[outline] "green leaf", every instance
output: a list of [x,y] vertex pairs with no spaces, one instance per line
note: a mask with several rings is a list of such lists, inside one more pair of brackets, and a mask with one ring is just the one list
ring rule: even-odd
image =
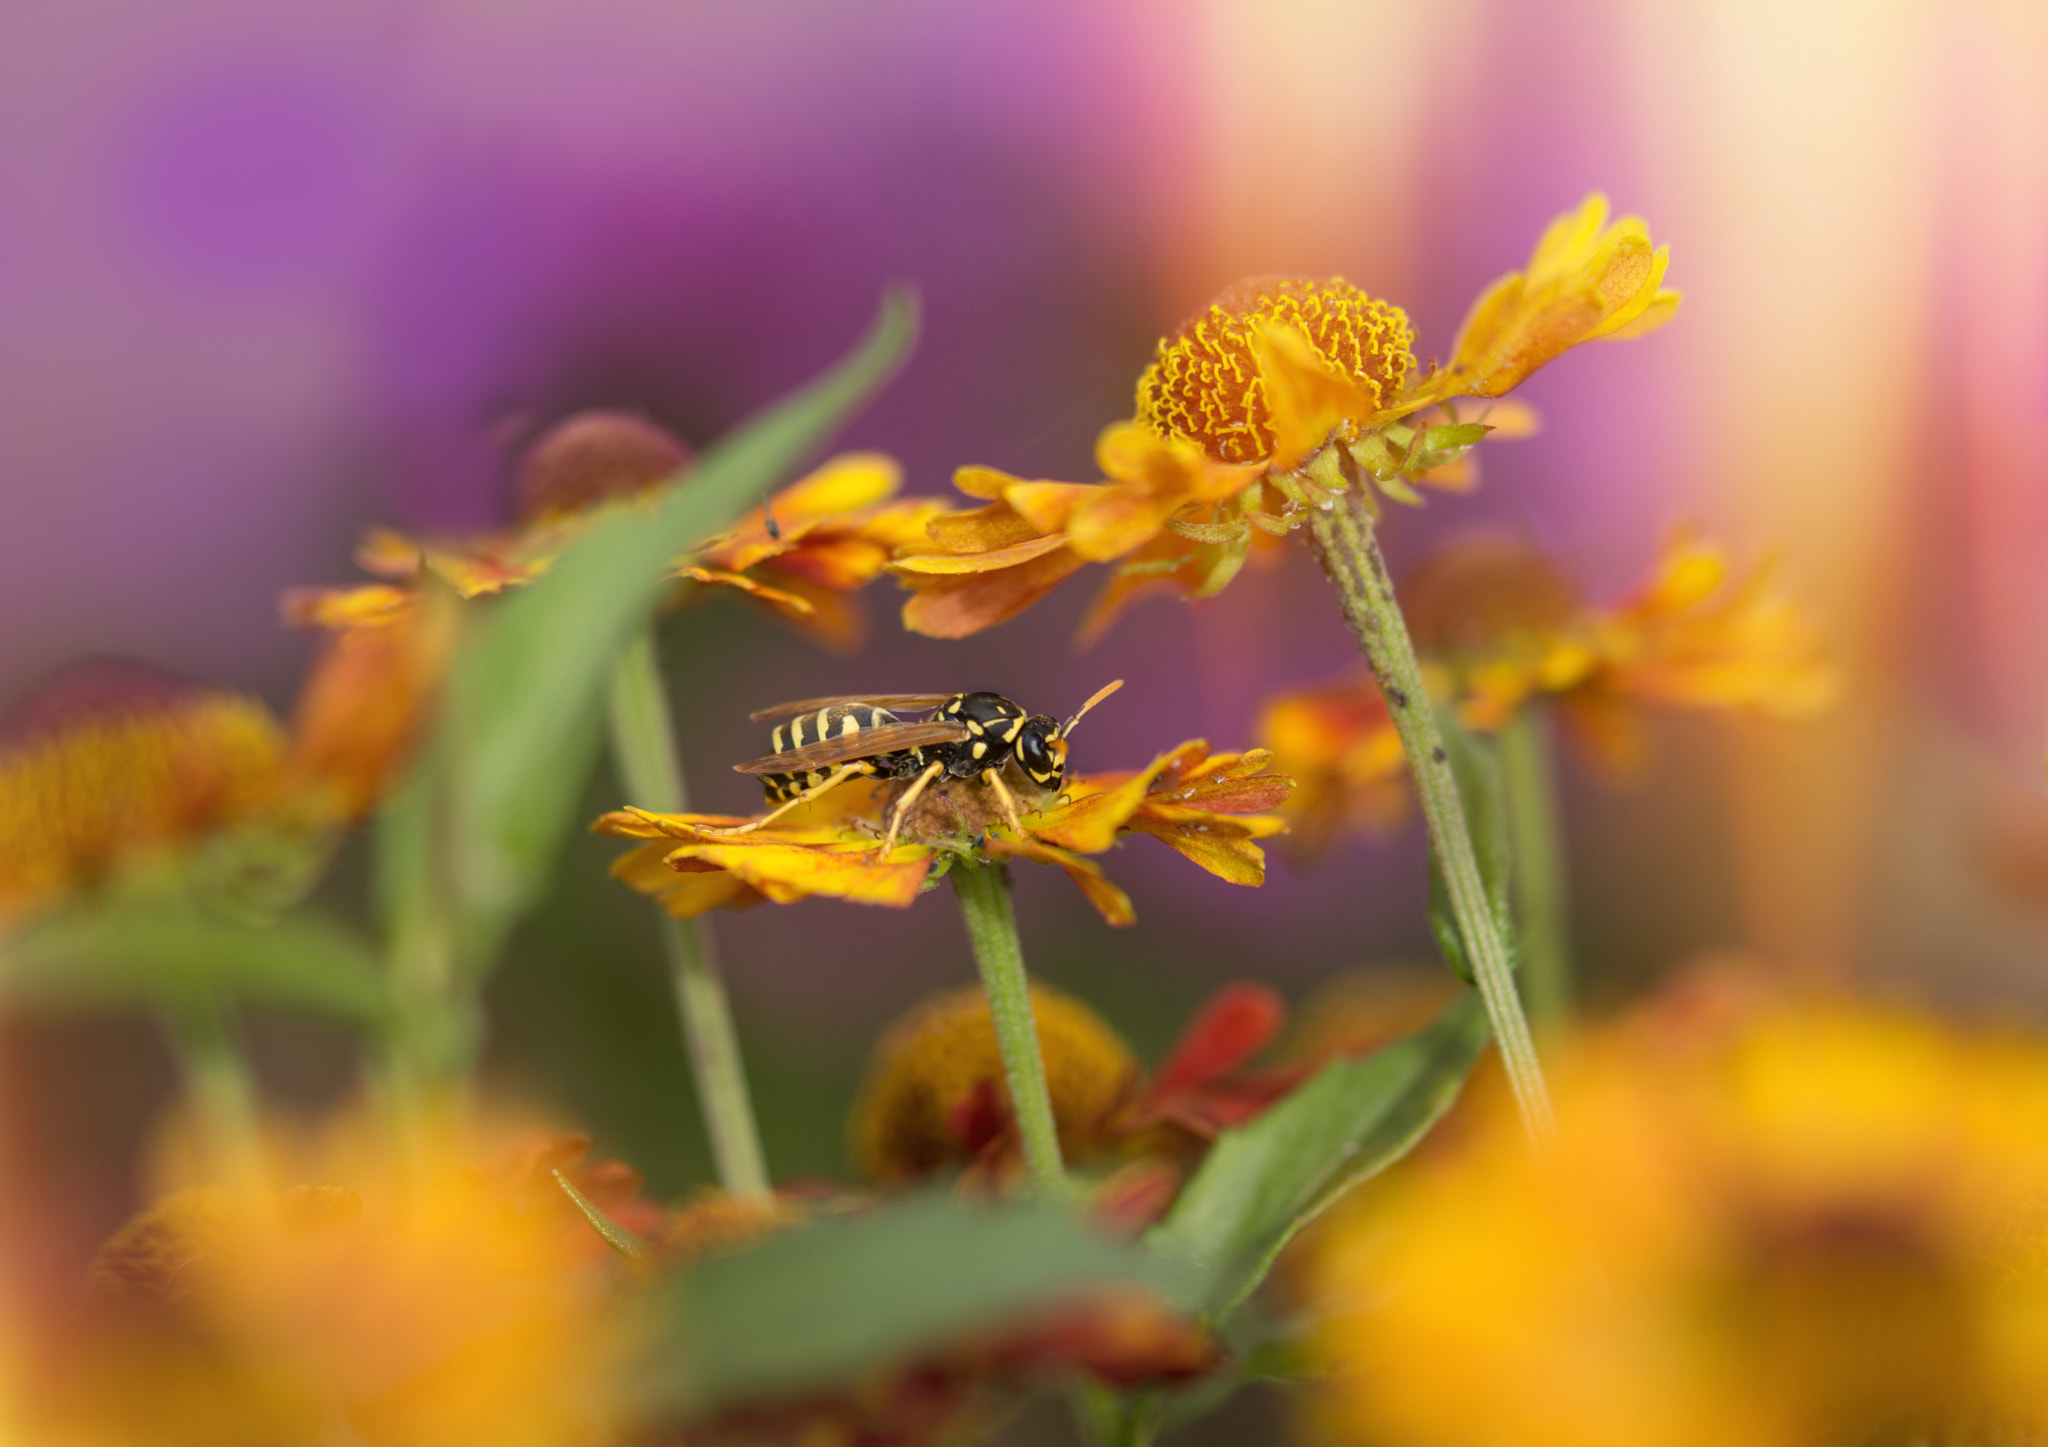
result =
[[304,911],[265,925],[220,918],[186,907],[154,905],[75,910],[33,924],[9,940],[0,967],[0,988],[9,998],[39,1008],[93,1009],[224,997],[300,1010],[375,1028],[389,1017],[389,1002],[375,956],[363,940],[331,920]]
[[639,1399],[648,1414],[685,1420],[744,1403],[805,1395],[855,1383],[879,1369],[950,1349],[967,1337],[985,1334],[1088,1288],[1133,1284],[1171,1292],[1173,1280],[1141,1252],[1107,1238],[1070,1213],[1043,1206],[969,1211],[947,1195],[926,1195],[900,1201],[856,1217],[825,1221],[772,1237],[743,1252],[707,1260],[656,1296],[656,1344],[637,1377]]
[[1449,1107],[1488,1038],[1485,1015],[1476,994],[1461,994],[1428,1028],[1361,1059],[1337,1059],[1257,1119],[1222,1134],[1149,1242],[1165,1258],[1186,1263],[1196,1290],[1181,1303],[1220,1322],[1246,1299],[1267,1273],[1279,1251],[1300,1229],[1347,1191],[1401,1159]]
[[591,1202],[567,1177],[560,1169],[552,1171],[553,1179],[604,1242],[621,1256],[636,1262],[645,1261],[649,1255],[646,1245],[637,1235],[614,1221]]
[[[686,482],[667,491],[652,514],[622,514],[595,528],[564,552],[543,579],[511,595],[465,637],[451,679],[439,746],[423,751],[422,767],[446,769],[446,800],[401,804],[401,821],[416,831],[433,828],[438,811],[448,838],[439,853],[456,908],[456,934],[463,959],[474,969],[492,957],[504,932],[544,886],[558,847],[581,797],[601,739],[601,705],[616,656],[668,591],[670,565],[689,546],[724,529],[810,455],[900,366],[914,337],[915,305],[908,292],[892,292],[865,339],[849,357],[804,389],[758,416],[707,452]],[[418,856],[419,847],[391,839],[401,852]]]
[[[1491,748],[1464,728],[1449,709],[1438,708],[1437,720],[1470,834],[1490,909],[1513,966],[1517,935],[1511,905],[1512,846],[1504,780]],[[1447,964],[1466,984],[1474,983],[1474,975],[1455,916],[1436,852],[1431,850],[1429,911],[1432,928]]]

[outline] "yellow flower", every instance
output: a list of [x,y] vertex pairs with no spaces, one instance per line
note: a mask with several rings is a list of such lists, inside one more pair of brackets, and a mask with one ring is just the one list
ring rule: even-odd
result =
[[168,1443],[353,1441],[368,1447],[423,1447],[463,1441],[546,1447],[595,1441],[605,1425],[615,1327],[593,1270],[609,1269],[589,1252],[590,1234],[556,1190],[560,1210],[524,1209],[501,1152],[480,1138],[438,1131],[402,1160],[356,1128],[317,1150],[336,1185],[267,1193],[198,1188],[172,1195],[117,1234],[102,1252],[92,1276],[101,1330],[50,1394],[52,1415],[87,1441]]
[[[1580,342],[1644,334],[1674,315],[1679,296],[1660,288],[1668,258],[1633,216],[1607,226],[1605,199],[1596,195],[1546,230],[1525,272],[1501,279],[1475,304],[1447,369],[1417,381],[1409,320],[1401,310],[1340,278],[1260,277],[1238,282],[1160,343],[1157,358],[1138,383],[1136,416],[1103,432],[1096,448],[1100,485],[1021,480],[983,467],[961,468],[955,485],[990,505],[951,519],[897,553],[890,567],[914,594],[903,613],[907,628],[936,636],[962,637],[1014,617],[1087,562],[1119,565],[1084,632],[1098,633],[1133,594],[1156,586],[1208,597],[1228,584],[1259,540],[1283,537],[1346,491],[1371,487],[1402,502],[1419,502],[1412,481],[1459,489],[1473,485],[1469,449],[1489,431],[1526,434],[1531,420],[1523,408],[1462,422],[1448,403],[1457,397],[1497,398],[1543,364]],[[1440,407],[1440,421],[1416,415]]]
[[[508,531],[458,539],[416,539],[388,529],[371,529],[357,551],[359,566],[389,582],[341,589],[294,589],[285,595],[284,610],[291,622],[331,628],[383,621],[411,606],[422,574],[432,573],[463,599],[492,595],[542,577],[564,549],[606,517],[647,506],[653,493],[686,478],[691,457],[684,445],[646,420],[620,413],[594,412],[575,415],[544,435],[529,451],[518,478],[519,525]],[[845,595],[878,577],[894,550],[924,538],[926,527],[948,511],[938,500],[893,500],[901,484],[900,467],[883,454],[854,453],[835,458],[782,491],[730,531],[699,543],[673,573],[686,593],[709,587],[736,591],[833,648],[851,648],[862,638],[864,619]]]
[[1256,841],[1284,831],[1284,822],[1264,811],[1285,800],[1292,781],[1264,772],[1271,756],[1263,750],[1213,756],[1204,741],[1191,741],[1157,757],[1145,770],[1069,779],[1063,796],[1022,814],[1023,835],[1011,830],[999,802],[979,780],[955,780],[924,791],[902,821],[901,843],[881,858],[882,818],[904,785],[852,779],[773,823],[741,833],[729,832],[752,821],[732,816],[654,813],[633,808],[604,815],[594,826],[601,834],[650,841],[615,862],[614,875],[658,900],[675,917],[690,917],[721,906],[743,908],[768,900],[784,904],[815,895],[904,909],[923,891],[935,865],[958,859],[1025,859],[1062,868],[1112,925],[1128,925],[1136,918],[1129,899],[1092,860],[1130,833],[1152,834],[1217,877],[1245,886],[1264,882],[1264,859]]
[[1900,1015],[1838,1007],[1772,1007],[1714,1028],[1626,1025],[1551,1061],[1561,1134],[1548,1153],[1532,1154],[1505,1108],[1338,1233],[1313,1273],[1331,1308],[1321,1345],[1337,1371],[1333,1417],[1356,1441],[1461,1442],[1481,1447],[1690,1447],[1735,1442],[1774,1447],[1827,1441],[2024,1439],[2048,1427],[2048,1269],[2039,1243],[2048,1238],[2048,1053],[2033,1041],[1961,1035]]
[[[877,1045],[854,1109],[852,1127],[856,1164],[866,1178],[885,1185],[908,1181],[950,1164],[964,1164],[999,1135],[1009,1111],[1007,1084],[986,994],[977,986],[930,995],[885,1032]],[[1043,984],[1032,984],[1032,1007],[1063,1156],[1070,1161],[1089,1158],[1109,1146],[1114,1115],[1134,1093],[1140,1067],[1121,1037],[1086,1004]]]
[[0,747],[0,916],[47,904],[130,866],[178,851],[217,831],[269,815],[279,803],[287,745],[284,731],[269,710],[256,700],[159,676],[138,668],[79,671],[50,688]]

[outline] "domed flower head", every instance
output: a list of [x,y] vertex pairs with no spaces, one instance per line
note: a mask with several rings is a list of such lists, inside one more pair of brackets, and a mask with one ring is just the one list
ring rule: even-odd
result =
[[1850,1007],[1771,1005],[1690,1021],[1682,1017],[1629,1022],[1557,1059],[1558,1138],[1548,1153],[1533,1154],[1497,1111],[1329,1240],[1311,1276],[1329,1307],[1321,1345],[1334,1371],[1330,1418],[1344,1440],[1472,1443],[1477,1447],[1683,1447],[1737,1441],[1771,1447],[1827,1441],[2024,1440],[2048,1426],[2048,1277],[2040,1244],[2048,1227],[2048,1054],[2038,1042],[1954,1033],[1922,1020]]
[[267,817],[280,803],[288,744],[283,727],[265,705],[247,696],[209,688],[137,665],[107,664],[82,667],[56,679],[17,716],[0,743],[0,917],[50,903],[132,868],[175,857],[218,833]]
[[[1125,1226],[1141,1225],[1168,1206],[1187,1166],[1222,1129],[1251,1120],[1305,1076],[1306,1068],[1258,1071],[1245,1067],[1277,1038],[1286,1016],[1284,1002],[1265,985],[1230,984],[1203,1005],[1149,1080],[1124,1038],[1085,1003],[1036,982],[1030,996],[1063,1158],[1075,1165],[1138,1159],[1153,1169],[1113,1172],[1097,1190],[1096,1211]],[[1012,1185],[1024,1170],[995,1030],[985,993],[972,987],[930,995],[891,1026],[878,1041],[851,1121],[856,1160],[865,1177],[885,1186],[906,1183],[941,1170],[965,1168],[976,1178]]]
[[1339,494],[1368,489],[1403,502],[1420,502],[1412,482],[1470,486],[1469,449],[1490,431],[1524,432],[1529,415],[1518,409],[1464,421],[1449,404],[1458,397],[1498,398],[1541,366],[1580,342],[1642,334],[1674,315],[1678,296],[1660,288],[1668,258],[1633,216],[1608,224],[1605,199],[1596,196],[1546,230],[1526,271],[1502,278],[1476,304],[1445,369],[1420,377],[1406,313],[1340,278],[1260,277],[1238,282],[1167,337],[1138,385],[1135,417],[1102,433],[1096,459],[1103,481],[1089,484],[1024,480],[985,468],[963,468],[955,484],[987,505],[947,519],[898,553],[891,567],[915,594],[905,607],[906,627],[936,636],[963,637],[1016,615],[1086,563],[1114,563],[1117,570],[1083,631],[1098,632],[1132,594],[1155,586],[1207,597],[1228,585],[1260,539],[1283,537]]
[[[359,565],[387,582],[340,589],[297,589],[287,594],[283,608],[292,621],[331,629],[378,621],[414,605],[421,577],[431,573],[464,599],[493,595],[541,577],[571,542],[615,512],[646,506],[652,493],[685,481],[693,459],[684,444],[654,424],[631,414],[599,411],[576,414],[545,434],[526,452],[516,481],[517,525],[511,530],[458,539],[418,539],[387,529],[372,529],[357,551]],[[893,550],[924,536],[927,524],[947,511],[937,500],[895,500],[902,481],[897,463],[881,454],[856,453],[836,457],[779,493],[727,532],[700,542],[675,568],[679,599],[704,588],[736,591],[828,646],[847,649],[860,641],[865,621],[847,596],[879,575]]]
[[1029,860],[1063,869],[1111,925],[1129,925],[1136,917],[1131,901],[1090,856],[1103,854],[1131,834],[1151,834],[1220,879],[1254,887],[1264,880],[1264,858],[1257,842],[1286,828],[1269,810],[1285,799],[1293,781],[1268,773],[1269,753],[1212,754],[1204,741],[1191,741],[1160,755],[1143,770],[1068,777],[1061,792],[1012,816],[1002,796],[980,779],[949,779],[914,796],[905,808],[906,782],[850,779],[768,822],[736,816],[656,813],[631,807],[602,816],[594,827],[602,833],[646,842],[613,865],[616,877],[656,899],[675,917],[818,896],[897,908],[908,908],[933,879],[957,862]]

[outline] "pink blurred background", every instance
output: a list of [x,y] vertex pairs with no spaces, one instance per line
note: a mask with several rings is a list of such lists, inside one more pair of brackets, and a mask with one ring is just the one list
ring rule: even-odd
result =
[[[1339,273],[1410,308],[1424,354],[1443,354],[1478,288],[1522,261],[1543,223],[1594,188],[1648,218],[1688,299],[1676,324],[1646,341],[1574,353],[1527,386],[1544,433],[1490,450],[1485,487],[1390,525],[1396,571],[1436,538],[1479,522],[1528,528],[1609,597],[1642,576],[1665,529],[1692,520],[1747,553],[1780,548],[1787,581],[1823,617],[1847,672],[1842,706],[1800,727],[1672,719],[1648,777],[1627,791],[1569,773],[1577,929],[1595,1000],[1615,1001],[1699,949],[1754,947],[1789,968],[1909,986],[1968,1007],[2048,1011],[2048,802],[2042,791],[2048,595],[2048,13],[2032,3],[1377,3],[663,4],[630,0],[361,0],[309,5],[82,0],[0,13],[0,704],[79,654],[130,654],[286,701],[309,647],[275,617],[283,586],[344,581],[363,525],[471,529],[505,516],[509,452],[547,420],[585,404],[636,406],[702,443],[847,346],[891,278],[921,285],[927,326],[916,362],[845,440],[900,455],[916,492],[942,493],[961,462],[1078,479],[1161,333],[1240,273]],[[1204,606],[1148,603],[1088,656],[1068,647],[1089,583],[987,638],[952,645],[901,637],[884,583],[867,654],[834,660],[747,614],[710,607],[680,621],[670,646],[684,746],[703,804],[741,808],[749,792],[723,765],[758,750],[744,711],[784,696],[864,688],[997,688],[1059,711],[1114,675],[1133,682],[1076,745],[1081,767],[1130,765],[1194,733],[1238,747],[1265,692],[1344,671],[1353,654],[1321,580],[1299,555]],[[1111,864],[1138,900],[1138,929],[1113,936],[1057,880],[1027,878],[1022,909],[1034,965],[1085,992],[1152,1048],[1216,981],[1262,973],[1298,994],[1334,970],[1429,949],[1412,837],[1236,893],[1141,842]],[[504,1077],[589,1120],[675,1191],[702,1167],[645,912],[602,878],[605,848],[578,840],[558,899],[521,937],[496,999]],[[936,901],[903,915],[816,904],[719,922],[780,1166],[840,1169],[839,1108],[870,1033],[925,988],[967,977],[959,928]],[[134,1151],[169,1082],[140,1026],[96,1020],[15,1029],[14,1079],[35,1103],[23,1142],[88,1210],[80,1237],[126,1208]],[[310,1101],[342,1088],[348,1051],[315,1028],[277,1021],[258,1040],[270,1080]]]

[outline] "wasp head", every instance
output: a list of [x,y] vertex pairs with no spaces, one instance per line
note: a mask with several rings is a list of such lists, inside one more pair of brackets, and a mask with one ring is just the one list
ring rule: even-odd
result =
[[1024,771],[1034,784],[1048,790],[1057,790],[1063,784],[1068,747],[1062,726],[1051,715],[1031,715],[1025,722],[1014,746],[1015,754]]

